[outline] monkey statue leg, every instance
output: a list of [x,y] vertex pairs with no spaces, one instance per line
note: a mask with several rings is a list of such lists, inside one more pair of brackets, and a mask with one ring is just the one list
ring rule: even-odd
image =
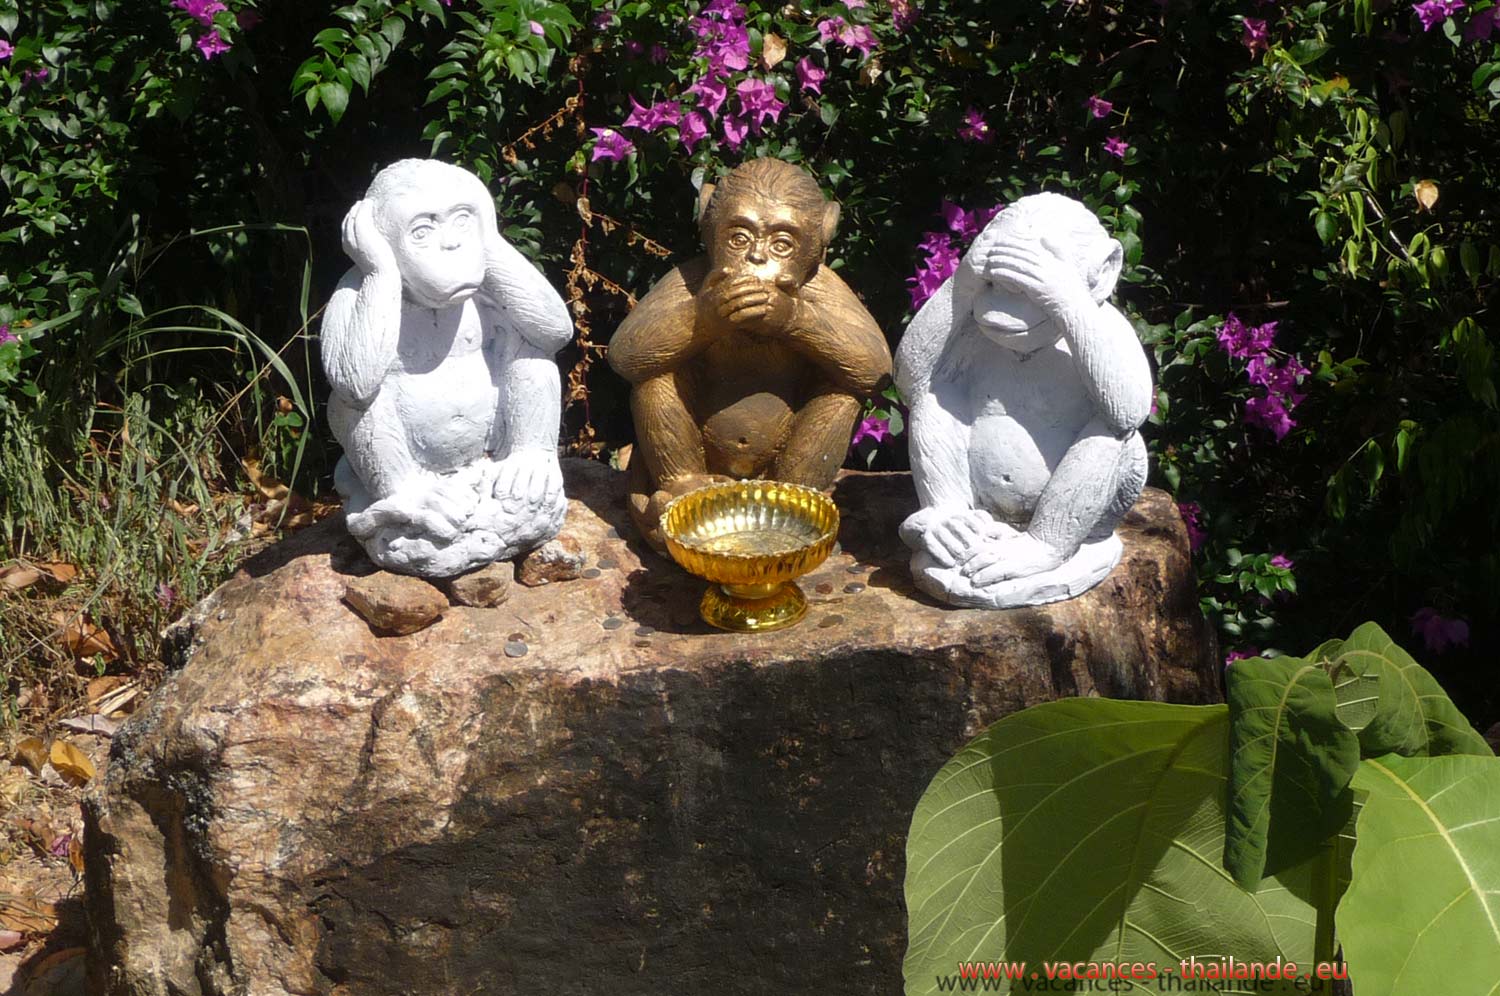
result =
[[861,408],[859,399],[824,382],[795,415],[786,447],[774,463],[769,476],[775,479],[822,489],[831,487],[848,451],[855,423]]
[[1110,537],[1114,529],[1134,505],[1143,491],[1148,472],[1148,456],[1145,441],[1137,431],[1127,442],[1115,467],[1113,496],[1094,528],[1087,537],[1088,543]]
[[631,391],[631,409],[638,437],[630,463],[628,482],[628,506],[635,524],[651,545],[660,551],[666,548],[659,531],[659,518],[667,503],[676,496],[710,481],[726,479],[707,473],[701,432],[689,408],[689,400],[692,396],[689,378],[681,372],[668,372],[643,381]]

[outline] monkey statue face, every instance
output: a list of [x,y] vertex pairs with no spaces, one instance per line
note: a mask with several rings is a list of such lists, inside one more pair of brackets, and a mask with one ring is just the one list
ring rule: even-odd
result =
[[729,276],[751,275],[791,293],[813,275],[821,258],[822,248],[813,232],[807,231],[800,214],[787,204],[741,196],[720,207],[708,249],[714,267]]
[[983,336],[1012,351],[1029,353],[1054,345],[1064,333],[1058,316],[1061,310],[1097,305],[1109,297],[1119,273],[1124,250],[1090,214],[1078,220],[1057,210],[1059,206],[1042,200],[1042,209],[1006,211],[992,221],[976,242],[965,265],[973,265],[983,281],[972,305],[972,316]]
[[482,208],[471,197],[454,197],[453,191],[407,189],[396,192],[381,205],[382,229],[397,258],[405,289],[410,299],[427,308],[442,308],[466,299],[477,291],[484,280],[486,251]]

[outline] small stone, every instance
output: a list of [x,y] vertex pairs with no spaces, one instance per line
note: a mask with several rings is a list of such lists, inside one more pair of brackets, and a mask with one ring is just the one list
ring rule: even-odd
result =
[[624,626],[624,621],[621,617],[615,616],[608,616],[602,623],[603,628],[607,630],[616,630]]
[[618,569],[618,562],[610,558],[605,558],[598,561],[598,567],[602,569],[609,570]]
[[525,555],[517,565],[516,580],[530,588],[556,582],[575,580],[582,576],[588,558],[575,538],[563,534]]
[[516,640],[511,640],[506,642],[503,649],[506,656],[513,658],[517,658],[524,657],[528,651],[528,646],[524,641]]
[[866,587],[864,583],[854,582],[847,584],[844,588],[845,593],[855,594],[864,591]]
[[368,576],[350,580],[346,585],[344,601],[378,633],[384,635],[409,635],[427,627],[440,618],[448,606],[448,600],[435,586],[421,579],[382,571]]
[[460,605],[483,608],[493,608],[505,602],[509,596],[513,570],[510,563],[491,563],[472,572],[441,582],[451,600]]
[[839,625],[844,622],[844,616],[837,614],[832,614],[823,618],[819,623],[819,627],[824,629]]
[[833,591],[833,585],[828,582],[820,582],[815,587],[815,591],[819,594],[831,594]]

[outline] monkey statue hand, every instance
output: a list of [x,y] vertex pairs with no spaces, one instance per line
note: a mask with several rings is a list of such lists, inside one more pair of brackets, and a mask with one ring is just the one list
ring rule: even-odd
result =
[[1035,240],[1007,241],[987,246],[979,258],[986,279],[997,286],[1025,295],[1050,316],[1066,324],[1074,314],[1094,305],[1089,289],[1076,264],[1068,261],[1066,253],[1047,236]]
[[698,304],[700,320],[710,327],[732,326],[763,334],[771,334],[785,329],[792,321],[798,305],[797,297],[751,273],[732,278],[726,270],[718,269],[710,276]]
[[[926,521],[919,526],[920,535],[915,537],[917,548],[925,551],[941,567],[954,567],[962,564],[990,541],[1012,535],[1015,531],[1011,526],[996,520],[983,509],[962,508],[953,510],[933,509],[923,517]],[[903,527],[903,533],[912,531]]]
[[362,199],[353,206],[345,216],[342,226],[342,239],[344,250],[364,275],[397,273],[398,264],[394,251],[376,223],[374,215],[375,205],[371,199]]

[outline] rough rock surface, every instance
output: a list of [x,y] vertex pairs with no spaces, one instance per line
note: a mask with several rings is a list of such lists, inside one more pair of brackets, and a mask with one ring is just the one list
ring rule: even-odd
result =
[[578,580],[586,568],[588,557],[575,537],[565,524],[565,533],[524,555],[518,562],[516,568],[516,580],[529,587],[536,587],[555,582]]
[[448,605],[447,600],[437,588],[422,579],[382,571],[348,580],[343,600],[378,632],[387,635],[410,635],[430,625],[442,616]]
[[469,573],[443,581],[442,586],[452,600],[460,605],[479,608],[493,608],[503,603],[509,596],[514,568],[510,562],[500,562],[487,565]]
[[113,996],[339,994],[814,994],[899,993],[906,924],[902,898],[904,835],[918,797],[942,763],[993,719],[1030,704],[1075,693],[1197,702],[1219,697],[1216,650],[1196,607],[1185,531],[1168,496],[1150,490],[1123,524],[1124,560],[1102,584],[1075,601],[1007,611],[948,609],[913,591],[896,527],[917,505],[908,476],[847,474],[835,495],[845,514],[837,553],[803,583],[811,611],[798,627],[751,637],[710,631],[695,615],[702,584],[629,537],[622,476],[596,464],[569,463],[569,531],[594,562],[581,580],[513,591],[499,609],[455,608],[412,637],[378,637],[340,600],[352,566],[337,519],[305,531],[254,561],[200,605],[179,635],[180,666],[116,737],[103,785],[87,804],[86,860],[93,991]]

